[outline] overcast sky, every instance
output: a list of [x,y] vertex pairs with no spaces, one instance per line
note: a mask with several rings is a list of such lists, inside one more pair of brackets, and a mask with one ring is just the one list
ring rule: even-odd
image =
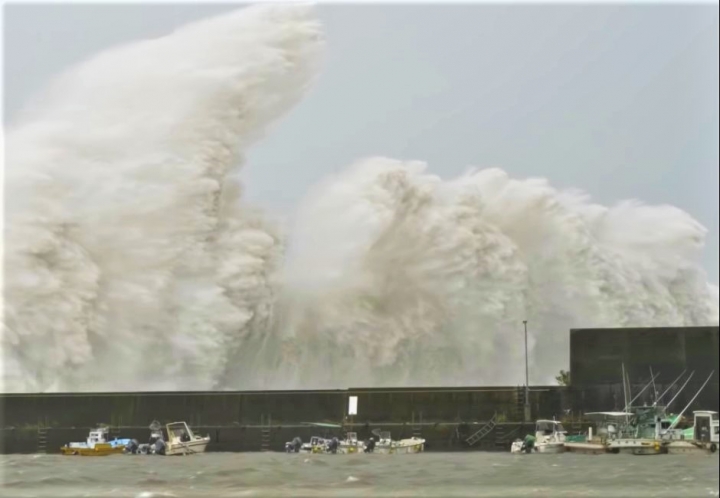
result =
[[[325,5],[318,9],[327,33],[328,55],[322,76],[312,93],[251,153],[244,176],[249,200],[272,210],[289,210],[311,186],[326,175],[370,154],[428,161],[431,172],[450,179],[469,165],[501,167],[516,177],[544,176],[556,187],[580,187],[602,205],[633,197],[652,204],[668,202],[689,212],[710,230],[704,261],[711,281],[718,283],[719,64],[718,6],[541,6],[439,5],[375,6]],[[5,5],[5,121],[10,120],[33,93],[41,89],[53,75],[103,49],[122,42],[161,35],[186,22],[236,8],[230,5],[180,5]]]

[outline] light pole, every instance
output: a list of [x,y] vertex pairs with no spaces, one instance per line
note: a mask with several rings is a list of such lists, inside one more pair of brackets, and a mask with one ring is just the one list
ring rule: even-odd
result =
[[524,418],[525,422],[530,422],[530,416],[529,389],[529,379],[528,356],[527,329],[528,320],[523,320],[524,329],[525,349],[525,385],[524,408]]

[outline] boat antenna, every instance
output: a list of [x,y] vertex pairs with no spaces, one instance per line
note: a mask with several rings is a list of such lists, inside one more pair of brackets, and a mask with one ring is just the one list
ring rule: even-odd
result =
[[679,422],[684,413],[692,404],[701,392],[705,387],[712,377],[716,371],[713,370],[695,395],[681,412],[672,423],[668,429],[668,431],[672,430]]
[[670,390],[684,375],[687,371],[687,369],[685,369],[666,389],[656,400],[653,406],[657,406],[657,405],[662,399]]
[[649,366],[650,373],[652,381],[653,388],[654,394],[654,399],[657,400],[658,395],[656,386],[655,381],[655,376],[653,375],[652,366]]
[[675,400],[678,396],[684,389],[686,387],[690,380],[693,376],[695,372],[694,370],[687,379],[683,385],[671,400],[672,401],[668,402],[665,408],[667,409]]
[[654,377],[652,377],[648,383],[644,386],[642,390],[638,392],[634,398],[629,401],[623,410],[624,412],[628,410],[632,405],[633,402],[638,399],[643,392],[651,385],[654,385],[654,381],[656,377],[657,377],[661,374],[659,373]]

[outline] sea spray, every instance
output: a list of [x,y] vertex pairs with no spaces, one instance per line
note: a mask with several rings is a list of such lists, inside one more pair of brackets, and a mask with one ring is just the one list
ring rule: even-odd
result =
[[5,304],[3,343],[5,390],[210,388],[223,377],[229,352],[248,334],[250,325],[262,323],[272,301],[264,280],[272,264],[277,238],[257,220],[244,220],[237,193],[227,178],[241,165],[245,148],[261,137],[264,130],[299,100],[316,73],[323,45],[320,28],[307,6],[254,6],[190,25],[162,38],[142,41],[108,51],[63,74],[7,134]]
[[581,192],[556,190],[542,179],[513,179],[499,169],[471,170],[457,179],[443,180],[429,173],[426,164],[381,158],[364,159],[310,191],[285,232],[243,201],[237,174],[245,151],[302,96],[317,73],[322,46],[319,26],[306,6],[255,6],[182,28],[169,36],[113,49],[64,74],[26,113],[6,137],[5,311],[2,342],[4,391],[301,388],[392,385],[515,384],[523,381],[523,320],[529,320],[532,381],[547,382],[567,363],[568,328],[718,324],[718,293],[696,263],[707,231],[677,208],[628,202],[609,208],[595,205]]
[[550,382],[567,360],[568,330],[575,327],[681,326],[717,324],[717,287],[709,286],[697,260],[707,231],[687,214],[670,206],[652,207],[629,201],[610,208],[594,205],[579,191],[558,191],[541,179],[515,180],[499,169],[474,170],[447,182],[427,173],[423,163],[374,158],[362,161],[312,191],[297,215],[289,249],[285,288],[292,310],[281,331],[293,354],[283,361],[290,369],[281,379],[295,379],[294,386],[390,385],[515,384],[523,381],[523,319],[529,320],[533,382]]

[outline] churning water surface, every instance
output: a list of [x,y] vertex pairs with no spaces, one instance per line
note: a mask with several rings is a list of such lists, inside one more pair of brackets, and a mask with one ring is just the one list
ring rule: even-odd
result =
[[67,457],[51,455],[8,455],[2,460],[3,496],[22,497],[100,496],[137,498],[210,496],[227,497],[256,496],[497,496],[697,497],[719,496],[718,455],[637,457],[629,455],[574,456],[569,454],[528,456],[475,452],[471,453],[427,453],[416,455],[312,455],[273,453],[214,453],[176,458],[119,455],[102,458]]

